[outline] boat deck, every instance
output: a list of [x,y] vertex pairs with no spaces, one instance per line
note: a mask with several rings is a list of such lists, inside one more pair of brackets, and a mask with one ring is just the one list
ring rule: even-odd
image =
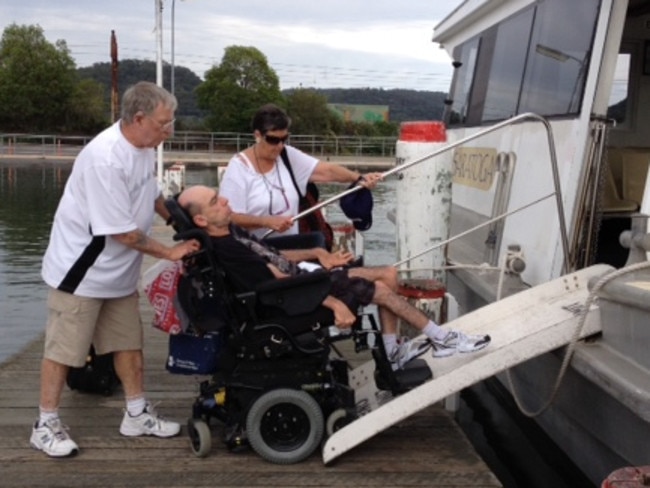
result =
[[[212,451],[207,458],[197,458],[191,451],[185,428],[179,437],[169,439],[121,437],[118,431],[124,405],[121,389],[109,398],[64,390],[60,412],[81,450],[76,457],[53,460],[29,447],[30,426],[37,414],[42,339],[38,340],[0,366],[0,486],[7,487],[92,487],[108,486],[169,487],[228,486],[239,487],[329,487],[390,486],[501,487],[500,483],[477,454],[449,413],[439,406],[431,407],[401,422],[350,451],[325,468],[319,451],[300,464],[285,466],[268,463],[251,450],[238,453],[229,452],[220,439],[220,427],[215,425]],[[148,397],[165,416],[184,422],[191,415],[191,406],[201,377],[171,375],[164,369],[168,336],[145,325],[145,382]],[[149,323],[151,309],[143,297],[142,307],[145,323]],[[163,225],[155,229],[157,236],[170,234]],[[153,262],[145,259],[145,269]]]

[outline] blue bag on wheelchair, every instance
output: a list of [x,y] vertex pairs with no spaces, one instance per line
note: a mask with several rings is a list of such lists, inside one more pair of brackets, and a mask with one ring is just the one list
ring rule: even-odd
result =
[[207,374],[212,374],[217,371],[219,355],[222,343],[222,336],[217,332],[211,332],[200,335],[189,333],[174,334],[169,336],[169,351],[166,368],[169,372],[175,374],[185,374],[189,375],[196,374],[200,375]]

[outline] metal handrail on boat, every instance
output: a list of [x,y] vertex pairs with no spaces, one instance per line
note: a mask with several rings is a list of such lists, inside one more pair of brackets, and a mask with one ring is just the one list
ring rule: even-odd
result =
[[436,244],[402,260],[395,263],[392,265],[396,267],[420,256],[452,242],[473,232],[479,229],[487,226],[497,221],[524,210],[553,196],[555,193],[550,193],[511,211],[499,215],[471,228],[443,241],[436,243]]
[[[563,274],[569,271],[569,250],[568,237],[562,197],[555,144],[551,126],[547,119],[537,114],[531,112],[518,115],[454,142],[446,145],[422,157],[395,167],[382,173],[382,178],[386,177],[437,156],[457,147],[507,126],[513,125],[527,119],[533,119],[542,123],[546,131],[548,142],[554,186],[554,192],[511,212],[507,212],[447,240],[437,244],[418,253],[394,264],[394,266],[398,266],[459,238],[484,226],[497,221],[555,195],[557,209],[559,220],[563,253]],[[315,211],[339,200],[345,196],[360,190],[362,186],[355,186],[327,199],[300,213],[293,217],[293,222]]]

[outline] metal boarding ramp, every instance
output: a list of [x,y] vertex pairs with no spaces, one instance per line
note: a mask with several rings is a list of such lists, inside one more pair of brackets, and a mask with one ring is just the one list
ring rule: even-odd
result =
[[[357,404],[365,415],[331,434],[323,449],[323,462],[327,464],[357,445],[414,414],[470,386],[533,358],[591,335],[601,332],[600,315],[597,305],[590,305],[589,281],[600,277],[613,270],[609,265],[595,265],[534,287],[488,305],[449,322],[449,326],[470,334],[489,334],[493,340],[485,350],[468,354],[458,353],[446,358],[433,358],[430,353],[423,355],[433,375],[432,379],[394,398],[385,391],[378,390],[374,381],[374,361],[370,361],[352,371],[349,381],[355,390]],[[560,239],[564,256],[563,271],[569,272],[569,247],[555,146],[551,128],[546,119],[534,113],[526,113],[514,117],[448,145],[428,155],[395,168],[384,175],[407,168],[483,135],[531,118],[542,123],[547,133],[554,187],[554,192],[516,210],[495,217],[477,227],[488,225],[549,197],[555,197],[560,231]],[[408,258],[412,259],[461,237],[458,235]]]
[[412,415],[470,386],[535,357],[602,331],[598,305],[585,309],[589,293],[588,284],[590,280],[596,280],[614,269],[607,265],[595,265],[508,297],[448,322],[449,326],[471,334],[491,334],[492,343],[482,351],[465,354],[460,352],[445,358],[433,358],[429,352],[423,356],[433,374],[433,379],[395,398],[385,391],[378,390],[374,381],[374,361],[369,361],[350,372],[350,383],[355,389],[357,406],[361,404],[368,413],[333,433],[326,442],[322,452],[324,465],[329,463],[349,450]]

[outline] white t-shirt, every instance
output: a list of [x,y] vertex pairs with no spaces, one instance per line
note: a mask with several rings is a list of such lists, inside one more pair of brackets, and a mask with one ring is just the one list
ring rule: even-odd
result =
[[43,260],[42,277],[49,286],[81,296],[101,298],[110,298],[126,296],[136,291],[143,254],[120,243],[109,236],[139,229],[146,233],[150,231],[154,216],[154,203],[160,192],[154,176],[155,160],[155,150],[150,148],[137,148],[130,144],[122,134],[119,121],[99,134],[81,151],[76,159],[55,215],[48,247]]
[[[229,162],[219,186],[219,195],[228,199],[233,212],[257,216],[266,216],[270,214],[277,215],[296,216],[299,212],[299,196],[291,180],[290,175],[280,155],[276,160],[274,167],[268,172],[263,175],[257,172],[253,163],[242,153],[237,153]],[[287,154],[297,183],[303,195],[310,177],[319,160],[291,146],[286,146]],[[298,225],[296,221],[291,228],[283,233],[277,233],[273,236],[298,234]],[[258,237],[262,237],[269,229],[259,228],[250,232]],[[288,209],[281,190],[283,188],[289,205]]]

